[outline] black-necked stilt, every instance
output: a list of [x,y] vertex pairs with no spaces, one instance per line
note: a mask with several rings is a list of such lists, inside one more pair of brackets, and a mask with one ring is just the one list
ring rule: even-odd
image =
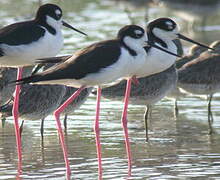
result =
[[51,4],[45,4],[40,7],[37,12],[36,16],[34,20],[21,22],[13,24],[7,26],[2,28],[0,32],[0,65],[4,67],[21,67],[35,64],[36,59],[53,56],[59,52],[63,45],[63,36],[61,30],[61,26],[63,25],[72,29],[85,35],[84,33],[74,28],[62,20],[62,11],[57,5]]
[[[175,63],[176,57],[174,56],[177,52],[177,48],[173,41],[175,39],[179,38],[199,45],[207,48],[212,49],[211,48],[198,42],[196,42],[184,36],[178,32],[177,24],[171,19],[167,18],[160,18],[150,22],[147,26],[148,43],[151,47],[147,46],[145,49],[147,53],[147,56],[145,56],[145,61],[139,69],[133,73],[133,80],[137,77],[144,77],[149,76],[153,74],[161,72],[169,68]],[[131,78],[127,82],[125,96],[123,113],[122,114],[122,122],[123,124],[128,157],[129,161],[128,162],[130,168],[131,166],[131,158],[130,145],[128,137],[127,126],[127,110],[131,87]],[[164,50],[167,52],[158,51],[158,47]]]
[[[56,55],[59,52],[63,45],[63,37],[61,31],[61,26],[63,25],[81,33],[83,32],[77,30],[62,20],[62,10],[57,5],[51,4],[45,4],[40,7],[37,12],[34,20],[21,22],[13,24],[3,27],[0,31],[0,66],[9,67],[18,67],[18,72],[17,79],[20,79],[22,74],[22,67],[34,64],[34,61],[39,58],[47,57]],[[13,110],[17,146],[18,150],[19,168],[19,174],[21,171],[21,157],[22,159],[21,150],[21,142],[19,134],[18,115],[18,105],[20,86],[16,86],[15,93],[15,98]]]
[[80,93],[85,87],[89,87],[98,86],[97,101],[96,119],[94,127],[95,132],[96,136],[96,140],[99,169],[99,175],[101,176],[102,172],[101,161],[101,146],[99,138],[99,112],[101,92],[101,84],[109,83],[120,78],[127,74],[132,70],[136,71],[144,62],[146,54],[145,50],[143,48],[146,43],[147,39],[144,29],[138,26],[134,25],[129,25],[124,27],[118,32],[118,36],[116,39],[99,42],[91,45],[77,52],[70,58],[64,62],[41,73],[36,74],[30,77],[25,78],[17,81],[19,83],[28,83],[51,84],[61,84],[69,86],[78,87],[79,89],[62,105],[57,109],[54,113],[56,119],[61,142],[62,142],[63,149],[67,168],[67,172],[70,173],[70,169],[68,160],[67,153],[59,117],[64,110]]
[[[145,48],[148,55],[146,61],[145,65],[140,69],[139,70],[137,77],[143,77],[156,73],[160,72],[168,68],[174,64],[176,60],[176,57],[170,54],[171,53],[175,54],[177,53],[177,48],[173,40],[177,39],[181,39],[198,45],[208,49],[214,49],[188,38],[185,36],[179,33],[179,31],[177,25],[172,19],[168,18],[159,18],[157,19],[152,21],[148,23],[147,27],[148,43],[153,47],[147,47]],[[152,46],[156,45],[166,50],[170,53],[166,53],[157,49]]]
[[212,119],[213,121],[211,110],[211,102],[213,94],[219,91],[220,87],[219,83],[220,81],[219,76],[220,68],[219,70],[220,62],[219,64],[220,52],[219,50],[220,46],[220,42],[218,41],[213,43],[210,47],[214,47],[215,51],[206,51],[202,53],[198,57],[191,61],[183,65],[178,71],[179,78],[178,82],[178,86],[188,92],[194,94],[204,94],[209,96],[208,111],[209,133],[210,135],[212,132]]
[[[101,163],[101,146],[99,138],[99,112],[101,92],[101,86],[104,84],[109,83],[123,77],[127,77],[129,78],[128,82],[131,83],[131,79],[145,62],[146,56],[146,52],[143,47],[146,44],[147,38],[143,28],[135,25],[130,25],[122,28],[118,33],[118,37],[113,40],[103,41],[92,45],[82,50],[77,52],[70,58],[63,63],[55,67],[41,73],[16,81],[19,83],[28,83],[51,84],[60,84],[77,87],[79,88],[67,101],[54,112],[63,146],[64,155],[66,158],[66,163],[68,168],[68,163],[67,154],[64,143],[62,130],[60,123],[59,116],[73,99],[79,95],[82,90],[86,87],[98,86],[96,115],[96,119],[94,128],[96,136],[97,151],[99,166],[99,175],[101,176],[102,172]],[[129,145],[127,128],[126,109],[128,105],[128,98],[125,102],[125,108],[124,108],[122,121],[126,139],[126,146],[128,156],[129,170],[131,166],[131,154]],[[52,61],[50,57],[48,61]]]
[[[148,56],[146,56],[145,62],[141,67],[136,73],[136,77],[143,77],[150,76],[150,75],[164,71],[170,67],[174,64],[176,60],[176,56],[172,56],[178,52],[177,51],[177,47],[173,41],[174,40],[178,38],[178,39],[182,39],[188,41],[206,48],[212,49],[212,48],[188,38],[179,33],[177,25],[172,19],[168,18],[158,18],[158,19],[151,21],[147,26],[148,44],[152,45],[150,46],[152,47],[145,47]],[[129,81],[128,80],[126,89],[125,102],[127,102],[129,98],[130,91],[131,85],[131,81]],[[127,106],[126,108],[127,103],[125,103],[124,111],[123,112],[122,119],[126,119],[127,112]],[[169,53],[161,52],[163,51],[158,51],[158,46],[168,51]],[[157,45],[157,49],[155,48]],[[170,53],[172,53],[174,54],[172,55]]]
[[[167,59],[164,54],[161,55],[155,48],[147,47],[146,50],[142,48],[146,39],[143,29],[137,26],[131,25],[132,26],[127,26],[121,29],[118,34],[118,39],[94,44],[75,54],[69,59],[56,67],[36,75],[16,81],[19,83],[29,83],[52,84],[61,84],[78,87],[80,89],[74,94],[59,108],[55,112],[55,116],[58,124],[60,124],[59,117],[60,114],[63,110],[80,92],[85,86],[93,86],[111,82],[121,77],[128,78],[123,111],[122,117],[122,121],[125,137],[129,168],[129,172],[131,167],[131,155],[127,127],[127,110],[132,78],[135,82],[135,77],[148,76],[155,73],[160,72],[170,67],[174,63],[176,58]],[[194,41],[187,38],[178,33],[176,27],[176,23],[167,18],[161,18],[150,23],[148,31],[149,43],[152,46],[165,50],[170,50],[176,53],[176,48],[169,41],[179,37],[195,43]],[[101,93],[101,89],[99,86],[97,93],[97,110],[95,127],[99,165],[100,174],[101,172],[101,159],[98,122],[100,97]],[[164,41],[160,40],[158,41],[159,38],[164,38]],[[168,48],[163,46],[168,44]],[[61,127],[60,128],[60,134],[62,134]],[[148,56],[145,55],[147,51]]]
[[[184,36],[178,32],[178,28],[177,25],[172,19],[168,18],[159,18],[155,20],[148,23],[147,28],[148,38],[149,36],[149,41],[155,44],[157,44],[163,48],[175,54],[177,52],[177,48],[173,41],[172,40],[176,39],[180,39],[185,40],[198,45],[204,48],[213,49],[203,44],[199,43]],[[151,66],[157,66],[158,70],[164,70],[170,67],[175,62],[176,58],[167,53],[162,52],[157,50],[152,47],[151,49],[147,48],[146,49],[149,55],[150,60],[147,61],[146,65]],[[143,74],[146,73],[146,68],[147,67],[143,66]],[[165,63],[160,63],[163,62]],[[159,64],[160,66],[157,65]],[[147,72],[150,73],[152,72]]]
[[[177,53],[177,48],[173,41],[174,39],[178,38],[192,42],[204,47],[209,48],[209,47],[200,43],[194,41],[180,34],[178,31],[176,23],[172,20],[168,18],[160,18],[153,21],[148,24],[147,29],[148,37],[150,44],[157,44],[163,48],[167,49],[169,51],[175,53],[173,54]],[[146,60],[146,64],[142,67],[136,75],[139,77],[149,76],[150,75],[165,70],[174,64],[176,59],[175,57],[151,47],[152,48],[146,48],[148,55]],[[130,87],[129,83],[127,87]],[[154,51],[159,51],[157,52]]]

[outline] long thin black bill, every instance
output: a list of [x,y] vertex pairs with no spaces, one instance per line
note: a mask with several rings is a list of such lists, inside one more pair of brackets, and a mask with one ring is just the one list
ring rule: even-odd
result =
[[188,37],[185,36],[181,34],[176,34],[178,35],[178,39],[179,38],[186,41],[196,44],[200,46],[208,49],[214,50],[216,50],[206,45],[200,43],[188,38]]
[[64,21],[62,21],[62,25],[73,30],[86,36],[89,36],[87,34],[73,27]]
[[147,42],[149,46],[156,48],[169,54],[177,57],[182,57],[180,55],[173,53],[163,48],[161,48],[161,47],[156,45],[152,43]]

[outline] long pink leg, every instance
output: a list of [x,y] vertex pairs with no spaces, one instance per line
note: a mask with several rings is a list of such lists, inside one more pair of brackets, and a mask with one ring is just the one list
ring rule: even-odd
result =
[[66,168],[67,178],[68,180],[71,173],[68,157],[67,149],[66,147],[63,133],[60,120],[60,115],[69,104],[78,96],[79,96],[80,92],[86,87],[82,86],[84,87],[81,87],[68,98],[55,112],[54,110],[54,115],[56,120],[57,126],[58,131],[60,139],[63,152]]
[[122,116],[122,124],[124,132],[125,142],[127,154],[128,162],[128,174],[131,175],[131,153],[129,139],[128,135],[127,120],[127,110],[129,101],[131,86],[132,79],[128,79],[127,82],[126,90],[124,100],[124,106]]
[[100,180],[102,179],[102,161],[101,150],[100,135],[99,122],[100,106],[101,93],[101,89],[102,88],[98,87],[97,92],[97,97],[96,112],[96,121],[95,119],[94,129],[96,141],[96,147],[97,151],[98,163],[99,179]]
[[[21,174],[22,159],[21,142],[21,138],[20,134],[18,118],[19,118],[19,111],[18,113],[19,105],[19,99],[20,89],[20,85],[16,85],[15,92],[14,102],[12,112],[14,119],[14,123],[15,131],[16,141],[18,157],[18,174]],[[17,80],[22,78],[22,68],[18,68],[17,73]]]

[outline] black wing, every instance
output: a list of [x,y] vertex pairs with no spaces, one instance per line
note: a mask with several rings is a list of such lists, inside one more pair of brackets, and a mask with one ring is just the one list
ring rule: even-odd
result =
[[[44,29],[41,27],[33,20],[34,21],[26,21],[12,24],[2,28],[1,30],[0,28],[0,44],[3,43],[9,45],[15,45],[28,44],[32,42],[36,41],[40,38],[45,34],[45,29]],[[1,48],[0,50],[0,55],[1,53]]]
[[108,66],[115,63],[118,59],[120,55],[120,45],[118,41],[116,40],[108,40],[110,41],[105,41],[94,44],[74,54],[74,57],[72,57],[63,63],[62,63],[43,72],[23,79],[15,81],[19,84],[21,84],[33,82],[46,81],[62,79],[80,79],[91,73],[95,73]]

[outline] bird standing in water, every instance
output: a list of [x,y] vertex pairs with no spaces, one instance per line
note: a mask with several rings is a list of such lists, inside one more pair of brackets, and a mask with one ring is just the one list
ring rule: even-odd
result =
[[179,79],[178,82],[178,87],[189,93],[196,94],[203,94],[207,95],[208,99],[208,116],[209,134],[212,134],[213,131],[212,126],[213,118],[211,108],[211,101],[214,93],[219,92],[220,90],[220,73],[219,75],[220,69],[220,60],[219,62],[220,56],[220,42],[218,41],[217,41],[213,43],[209,46],[215,49],[214,51],[206,51],[202,53],[196,58],[186,63],[180,68],[178,70]]
[[[64,110],[80,93],[84,88],[89,87],[98,86],[97,100],[96,117],[94,128],[96,136],[96,140],[99,169],[99,175],[101,176],[102,172],[101,159],[101,144],[99,138],[99,115],[101,91],[101,86],[104,84],[109,83],[118,79],[131,72],[130,75],[132,75],[132,67],[135,72],[144,63],[146,54],[145,50],[142,48],[146,45],[147,37],[143,28],[135,25],[130,25],[124,27],[119,31],[116,39],[109,40],[96,43],[89,46],[77,52],[72,56],[64,62],[43,72],[34,75],[17,81],[19,83],[27,83],[50,84],[61,84],[75,87],[79,88],[73,95],[68,98],[66,102],[57,109],[54,113],[58,125],[61,142],[63,138],[64,140],[61,126],[59,117]],[[70,168],[68,164],[67,153],[63,140],[62,145],[63,144],[64,155],[66,158],[67,173],[70,173]]]
[[[172,19],[168,18],[159,18],[157,19],[152,21],[147,24],[146,30],[148,37],[148,42],[151,46],[144,47],[147,53],[145,64],[140,68],[136,74],[136,77],[140,78],[141,77],[145,77],[158,73],[165,71],[173,66],[176,60],[176,55],[178,51],[178,47],[177,46],[174,42],[174,40],[179,39],[181,39],[198,45],[205,48],[214,50],[213,49],[213,48],[207,46],[201,43],[195,41],[179,33],[179,30],[177,25]],[[130,89],[131,83],[132,82],[127,81],[125,100],[129,98],[131,87]],[[145,122],[146,136],[148,140],[147,131],[148,127],[147,126],[147,119],[145,119]],[[122,114],[122,119],[126,119],[127,112],[126,112]],[[163,49],[167,51],[166,52],[158,50],[158,46],[159,47]],[[125,106],[124,111],[128,110]],[[155,48],[155,44],[156,46],[157,48]],[[171,82],[175,82],[175,80]],[[175,70],[174,73],[175,75]]]
[[[5,67],[14,67],[18,68],[17,79],[22,78],[22,67],[27,66],[33,65],[36,59],[45,57],[54,56],[59,52],[63,45],[63,36],[61,30],[61,26],[63,25],[81,33],[82,32],[74,28],[62,20],[62,12],[61,8],[54,4],[45,4],[40,7],[37,12],[34,20],[27,21],[15,23],[7,26],[0,29],[0,66]],[[21,142],[19,130],[18,116],[19,116],[18,110],[19,98],[20,85],[16,85],[15,94],[14,104],[12,112],[14,118],[14,122],[16,139],[19,163],[18,166],[19,174],[21,171],[21,161],[22,157],[21,148]]]
[[[176,39],[177,37],[196,43],[196,42],[178,33],[175,22],[167,18],[161,18],[150,23],[148,31],[147,30],[149,41],[148,39],[149,46],[144,49],[143,47],[146,43],[147,39],[143,28],[134,25],[126,26],[119,31],[117,39],[99,42],[92,45],[82,50],[77,52],[69,59],[57,66],[41,73],[16,81],[19,84],[27,83],[48,84],[61,84],[69,86],[78,87],[79,89],[61,106],[54,112],[56,120],[59,125],[60,135],[63,136],[59,118],[60,114],[85,87],[98,86],[97,95],[97,102],[95,128],[99,168],[99,174],[102,175],[101,160],[101,146],[99,138],[99,112],[100,106],[101,86],[121,78],[127,79],[127,86],[125,94],[124,107],[122,115],[122,123],[124,131],[126,148],[128,159],[129,175],[131,171],[131,154],[127,126],[127,110],[132,80],[136,82],[136,77],[143,77],[160,72],[168,68],[174,64],[176,57],[165,56],[170,50],[172,54],[176,54],[176,46],[170,43],[170,40]],[[166,51],[166,53],[160,54],[161,50]],[[66,158],[68,153],[64,151]],[[207,46],[197,43],[203,46],[207,47]],[[159,52],[156,48],[160,48]]]

